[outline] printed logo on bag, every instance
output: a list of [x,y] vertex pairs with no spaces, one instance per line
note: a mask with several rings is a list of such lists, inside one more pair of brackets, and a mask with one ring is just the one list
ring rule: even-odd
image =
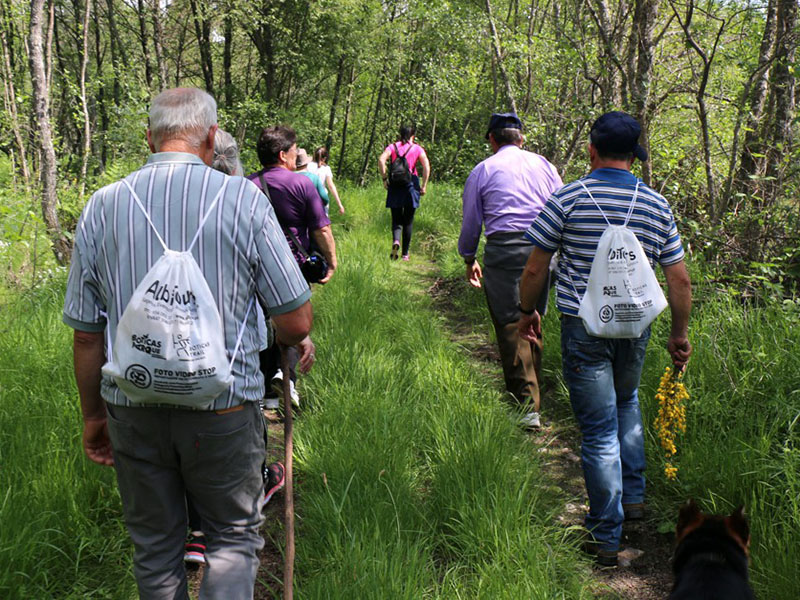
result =
[[173,346],[179,359],[184,360],[188,360],[201,359],[205,358],[205,349],[210,347],[211,343],[207,341],[193,344],[191,336],[179,334],[173,336]]
[[161,283],[159,280],[155,280],[144,293],[149,296],[154,300],[172,306],[176,304],[179,306],[185,306],[190,310],[196,307],[197,300],[194,294],[191,290],[180,291],[178,285],[174,285],[171,291],[168,284]]
[[150,334],[144,334],[135,334],[131,335],[131,343],[133,348],[139,351],[149,355],[155,358],[165,359],[162,350],[162,341],[154,338],[150,338]]
[[608,261],[620,261],[624,260],[630,263],[636,262],[636,252],[632,250],[628,250],[624,245],[623,247],[613,248],[609,250]]
[[607,323],[611,321],[614,317],[614,310],[608,305],[604,305],[599,312],[599,317],[602,322]]
[[151,375],[148,369],[139,364],[132,364],[127,369],[125,373],[125,379],[138,388],[145,389],[151,385],[152,379]]
[[618,293],[615,285],[611,285],[609,286],[604,286],[603,289],[603,294],[604,296],[615,297],[620,297]]

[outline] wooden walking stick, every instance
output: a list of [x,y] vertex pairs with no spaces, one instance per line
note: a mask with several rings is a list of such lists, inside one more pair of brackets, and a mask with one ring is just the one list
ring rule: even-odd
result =
[[284,514],[286,535],[283,584],[284,590],[284,600],[293,600],[293,571],[295,551],[294,532],[293,474],[293,410],[291,396],[291,381],[288,356],[288,347],[281,346],[281,367],[283,375],[284,430],[285,457],[284,455],[285,476],[284,497],[285,509]]

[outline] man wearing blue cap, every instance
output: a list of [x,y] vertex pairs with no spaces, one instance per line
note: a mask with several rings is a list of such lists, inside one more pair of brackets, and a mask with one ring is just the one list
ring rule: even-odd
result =
[[[561,187],[562,182],[555,167],[540,155],[522,150],[523,138],[521,121],[515,113],[496,113],[491,116],[486,136],[494,154],[476,166],[466,181],[463,194],[463,221],[457,249],[466,262],[466,277],[473,287],[480,288],[482,278],[490,314],[496,333],[507,391],[513,396],[523,412],[521,423],[525,428],[536,429],[540,427],[540,402],[539,373],[542,347],[541,336],[531,341],[521,340],[516,326],[520,316],[518,308],[518,287],[523,268],[534,246],[523,236],[552,192]],[[484,272],[476,258],[482,227],[485,231]],[[546,305],[547,293],[545,289],[539,306],[542,311]]]
[[588,334],[579,313],[600,238],[609,225],[626,225],[637,237],[651,265],[660,264],[666,277],[672,327],[667,346],[676,369],[683,369],[689,358],[688,322],[691,305],[691,284],[684,263],[684,253],[671,209],[665,199],[630,173],[634,159],[647,160],[647,152],[637,143],[641,129],[638,122],[628,114],[616,111],[602,115],[591,128],[589,150],[591,173],[554,193],[526,234],[535,247],[524,270],[520,290],[520,337],[534,339],[541,326],[535,302],[546,285],[551,255],[558,250],[557,306],[562,314],[561,334],[563,375],[569,390],[571,404],[582,433],[582,461],[590,509],[584,523],[592,536],[584,548],[603,566],[617,565],[623,520],[641,519],[644,513],[645,469],[644,432],[638,400],[638,388],[650,332],[649,325],[638,338],[601,338]]

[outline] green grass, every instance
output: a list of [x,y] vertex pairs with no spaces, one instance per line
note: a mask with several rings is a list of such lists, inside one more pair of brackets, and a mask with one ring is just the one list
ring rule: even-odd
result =
[[388,261],[390,242],[388,210],[383,208],[382,193],[357,191],[346,194],[348,235],[337,235],[341,266],[330,285],[315,291],[317,366],[302,386],[312,408],[304,414],[297,431],[298,466],[303,478],[299,493],[298,589],[308,598],[589,598],[585,568],[574,569],[579,560],[564,530],[551,525],[558,502],[538,485],[541,478],[539,461],[523,434],[516,429],[494,383],[477,374],[461,349],[450,340],[443,318],[436,314],[425,291],[438,271],[421,254],[421,246],[434,250],[452,236],[453,223],[435,219],[440,212],[453,210],[451,189],[438,187],[423,199],[409,264]]
[[[572,535],[553,519],[563,500],[544,484],[538,453],[514,425],[501,399],[499,381],[480,372],[464,349],[451,340],[448,324],[425,291],[437,276],[451,282],[463,278],[463,265],[454,250],[460,221],[459,189],[436,185],[424,199],[416,221],[411,263],[389,262],[389,216],[380,190],[346,190],[343,198],[349,213],[335,224],[341,266],[330,285],[315,289],[317,366],[301,383],[305,409],[296,426],[297,508],[297,596],[303,598],[590,598],[594,589],[587,563],[575,550]],[[685,380],[690,392],[687,433],[679,442],[679,482],[666,483],[652,425],[656,410],[653,394],[668,359],[664,349],[669,319],[656,322],[640,394],[647,429],[648,481],[652,511],[666,524],[674,522],[680,503],[692,495],[709,511],[726,512],[743,502],[753,525],[752,574],[758,597],[784,599],[800,598],[800,585],[794,576],[800,560],[800,353],[800,316],[793,305],[752,308],[717,297],[702,300],[693,313],[690,335],[696,350]],[[71,332],[59,321],[64,284],[55,283],[7,296],[0,323],[0,598],[133,598],[130,543],[120,519],[121,508],[112,471],[88,463],[80,449],[81,423],[71,365]],[[566,400],[560,377],[558,318],[553,310],[545,319],[545,369],[550,402],[564,413]],[[450,299],[464,326],[487,339],[491,334],[482,293],[464,287]]]
[[81,419],[72,372],[71,333],[59,320],[64,291],[58,287],[29,293],[4,307],[0,338],[0,503],[0,597],[12,599],[81,598],[127,598],[134,597],[129,544],[119,517],[121,510],[113,470],[101,468],[84,459],[80,445]]

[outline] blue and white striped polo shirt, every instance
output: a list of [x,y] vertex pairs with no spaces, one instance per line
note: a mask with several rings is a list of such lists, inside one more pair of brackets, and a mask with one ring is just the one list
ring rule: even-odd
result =
[[[255,294],[268,315],[282,314],[298,308],[310,298],[310,291],[293,257],[270,204],[253,184],[241,177],[230,177],[205,165],[199,157],[184,153],[165,152],[151,155],[146,165],[126,178],[134,189],[169,249],[183,251],[189,246],[205,213],[225,180],[229,184],[205,224],[192,252],[216,300],[223,324],[226,345],[229,354],[234,347],[250,301]],[[116,182],[94,193],[83,210],[75,232],[75,242],[62,319],[75,330],[101,332],[108,328],[106,339],[114,340],[117,326],[136,286],[163,252],[162,246],[123,182]],[[212,410],[220,410],[259,399],[263,391],[263,377],[259,370],[258,350],[263,344],[259,338],[255,310],[250,310],[240,348],[232,367],[234,382],[229,390],[215,400]],[[113,404],[131,405],[110,377],[103,376],[102,391],[103,399]]]
[[[607,225],[606,220],[578,181],[566,185],[551,195],[545,206],[525,234],[534,244],[548,252],[560,251],[558,265],[557,290],[557,306],[562,313],[577,316],[581,297],[585,294],[588,279],[598,242]],[[665,198],[641,182],[635,205],[628,225],[640,242],[653,268],[656,264],[667,266],[683,261],[684,252],[672,212]],[[624,224],[638,179],[628,171],[603,167],[594,171],[580,180],[592,194],[611,224],[618,225]]]

